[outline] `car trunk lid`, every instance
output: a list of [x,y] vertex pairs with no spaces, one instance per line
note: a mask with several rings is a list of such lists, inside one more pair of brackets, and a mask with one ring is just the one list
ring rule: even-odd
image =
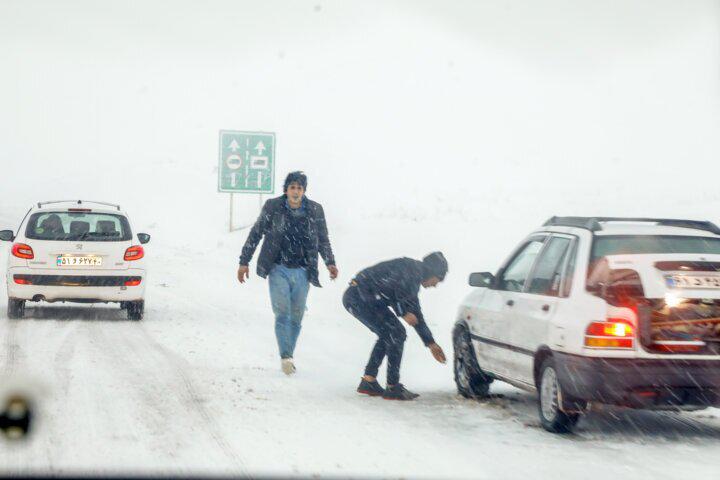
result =
[[81,270],[86,271],[125,270],[129,269],[129,262],[124,260],[125,250],[131,246],[131,241],[104,242],[92,241],[57,241],[29,240],[28,244],[33,248],[34,258],[28,261],[28,267],[32,269],[41,269],[71,272]]
[[655,354],[720,355],[720,254],[634,254],[630,255],[609,255],[593,263],[588,280],[588,289],[604,298],[613,305],[631,307],[637,313],[640,342],[646,351]]

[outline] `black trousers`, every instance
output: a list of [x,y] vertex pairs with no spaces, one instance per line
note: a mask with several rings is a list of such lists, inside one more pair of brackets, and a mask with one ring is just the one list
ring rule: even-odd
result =
[[365,371],[366,375],[375,377],[384,358],[387,357],[387,384],[392,385],[399,383],[399,375],[404,345],[407,335],[404,327],[399,320],[386,305],[372,298],[364,298],[357,286],[350,286],[346,291],[343,297],[343,304],[347,311],[355,317],[379,337],[372,351]]

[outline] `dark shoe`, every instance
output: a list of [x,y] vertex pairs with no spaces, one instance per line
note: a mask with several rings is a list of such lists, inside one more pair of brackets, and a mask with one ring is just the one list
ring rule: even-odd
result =
[[377,381],[371,382],[362,379],[357,389],[357,393],[365,394],[371,396],[381,396],[386,392]]
[[389,400],[413,400],[420,395],[407,390],[401,383],[396,385],[387,387],[383,395],[383,398]]

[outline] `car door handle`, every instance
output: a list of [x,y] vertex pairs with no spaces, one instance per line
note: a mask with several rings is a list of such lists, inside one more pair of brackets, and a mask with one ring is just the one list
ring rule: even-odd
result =
[[550,310],[550,306],[547,304],[546,304],[542,306],[542,310],[546,312],[548,312]]
[[507,300],[506,305],[507,305],[511,307],[514,305],[514,300]]

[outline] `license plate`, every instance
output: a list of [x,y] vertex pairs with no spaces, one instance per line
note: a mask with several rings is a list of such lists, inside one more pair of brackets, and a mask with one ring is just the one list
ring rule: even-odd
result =
[[102,257],[98,256],[90,255],[58,255],[57,258],[57,267],[84,266],[89,266],[93,267],[102,265]]
[[666,283],[668,287],[675,288],[689,288],[712,289],[720,289],[720,276],[704,275],[670,275],[666,277]]

